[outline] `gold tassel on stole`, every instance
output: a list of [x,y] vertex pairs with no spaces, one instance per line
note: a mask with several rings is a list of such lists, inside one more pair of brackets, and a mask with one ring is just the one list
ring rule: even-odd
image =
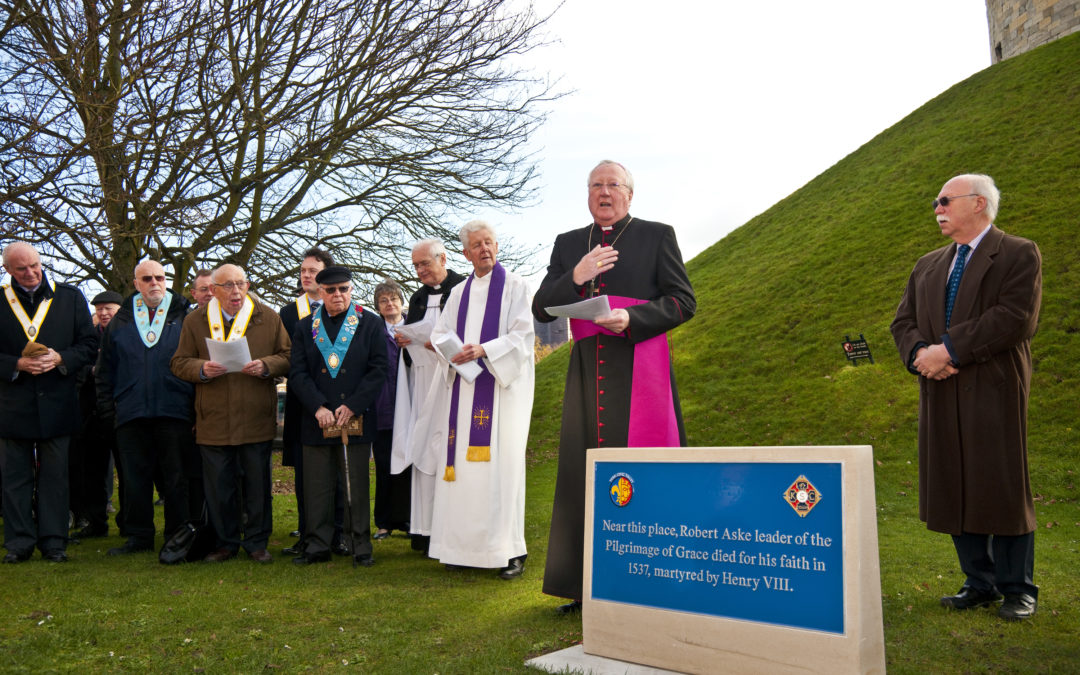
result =
[[466,459],[467,461],[480,462],[486,462],[490,461],[490,446],[469,446],[467,450]]

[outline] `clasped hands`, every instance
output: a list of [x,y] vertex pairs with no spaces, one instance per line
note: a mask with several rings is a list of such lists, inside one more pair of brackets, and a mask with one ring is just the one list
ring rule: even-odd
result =
[[343,427],[348,424],[354,415],[353,411],[343,404],[332,412],[323,405],[316,411],[315,416],[320,428],[326,428],[332,426],[339,426]]
[[[618,251],[609,246],[602,247],[598,245],[585,254],[574,268],[572,276],[575,284],[580,286],[595,278],[599,275],[612,269],[618,258]],[[625,331],[629,325],[629,315],[625,309],[618,308],[613,310],[610,316],[594,320],[596,324],[617,334]]]
[[952,360],[946,347],[942,344],[936,344],[921,349],[917,352],[913,365],[920,375],[931,379],[940,381],[958,373],[958,369],[952,365]]
[[34,357],[21,357],[17,360],[16,369],[32,375],[40,375],[56,368],[62,361],[61,356],[53,349],[49,348],[47,353]]

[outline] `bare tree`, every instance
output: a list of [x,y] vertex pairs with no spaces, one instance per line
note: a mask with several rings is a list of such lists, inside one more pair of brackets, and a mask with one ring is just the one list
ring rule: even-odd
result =
[[179,290],[194,268],[230,261],[243,265],[265,294],[278,299],[292,292],[298,252],[314,244],[330,248],[337,258],[372,277],[402,276],[409,243],[429,235],[451,240],[450,219],[479,206],[526,204],[535,167],[522,147],[544,118],[544,105],[555,96],[551,86],[510,62],[541,45],[546,18],[511,0],[36,0],[0,0],[7,15],[0,37],[0,228],[39,246],[53,265],[79,280],[93,280],[109,288],[128,289],[135,261],[148,255],[172,267]]

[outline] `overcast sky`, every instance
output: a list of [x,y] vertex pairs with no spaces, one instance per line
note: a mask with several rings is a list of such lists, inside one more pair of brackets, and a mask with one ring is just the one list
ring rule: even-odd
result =
[[[541,173],[538,203],[518,213],[483,213],[505,237],[536,247],[545,267],[555,234],[590,223],[585,186],[589,170],[602,158],[626,164],[636,179],[631,215],[674,225],[687,260],[792,192],[950,86],[991,65],[985,0],[859,0],[744,2],[715,1],[567,0],[548,26],[557,43],[537,54],[536,69],[562,79],[562,87],[575,93],[556,102],[546,125],[533,141]],[[539,11],[551,10],[558,2],[538,0]]]

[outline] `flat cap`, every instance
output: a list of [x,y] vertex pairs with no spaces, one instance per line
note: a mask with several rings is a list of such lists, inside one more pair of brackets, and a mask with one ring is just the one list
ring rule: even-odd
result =
[[106,304],[110,303],[119,305],[123,303],[123,298],[119,293],[112,291],[104,291],[95,295],[91,303],[93,305]]
[[316,283],[321,284],[334,284],[352,280],[352,274],[347,268],[339,266],[330,266],[319,272],[316,277]]

